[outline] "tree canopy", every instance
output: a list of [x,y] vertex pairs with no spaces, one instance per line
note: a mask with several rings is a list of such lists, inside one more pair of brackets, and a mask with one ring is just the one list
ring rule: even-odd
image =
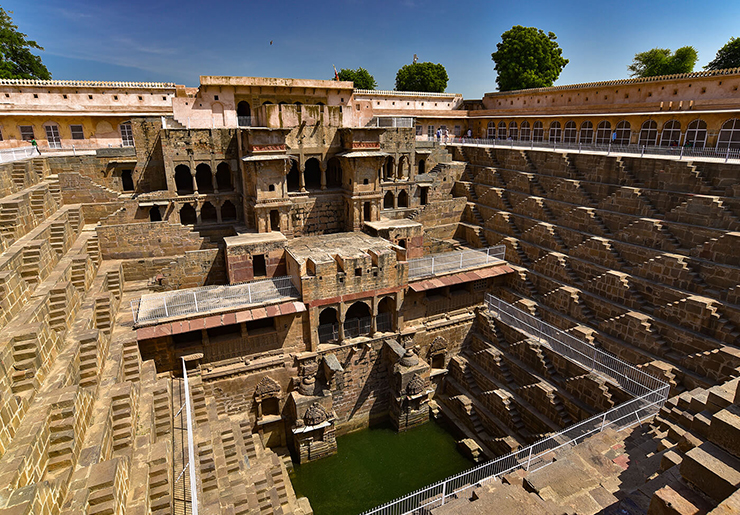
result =
[[406,65],[399,69],[396,76],[396,90],[401,91],[435,92],[440,93],[445,91],[449,78],[444,66],[440,64],[436,64],[429,62],[423,62]]
[[740,67],[740,38],[731,37],[728,43],[718,50],[716,57],[705,66],[704,69],[711,70],[715,70]]
[[39,79],[46,80],[51,79],[51,74],[43,64],[40,57],[29,52],[31,48],[42,50],[44,49],[33,40],[26,40],[26,35],[18,31],[18,27],[12,23],[12,18],[8,15],[13,11],[6,11],[0,6],[0,78],[7,79]]
[[635,55],[633,62],[627,69],[632,72],[632,77],[648,77],[686,73],[692,72],[698,58],[698,52],[693,46],[686,46],[678,49],[673,53],[668,49],[655,48]]
[[498,74],[496,81],[500,91],[508,91],[522,89],[552,86],[555,81],[569,61],[562,57],[562,50],[556,42],[557,36],[552,32],[547,33],[534,27],[525,27],[516,25],[501,35],[502,41],[497,44],[497,51],[491,54],[492,59],[496,64],[494,68]]
[[356,70],[343,68],[338,73],[339,80],[344,81],[350,81],[354,82],[354,88],[361,89],[374,90],[377,86],[376,80],[374,78],[367,70],[359,66]]

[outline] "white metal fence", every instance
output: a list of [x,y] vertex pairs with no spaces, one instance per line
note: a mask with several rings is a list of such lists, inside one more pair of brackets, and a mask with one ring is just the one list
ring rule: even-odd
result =
[[131,302],[133,317],[136,324],[152,322],[162,319],[199,313],[234,308],[246,305],[263,303],[284,298],[299,298],[299,292],[292,283],[290,276],[279,277],[235,285],[215,286],[210,286],[146,295],[137,300]]
[[529,140],[481,139],[450,136],[439,139],[427,136],[416,136],[417,140],[424,141],[434,141],[439,143],[469,146],[501,148],[535,149],[558,150],[577,152],[583,151],[605,153],[609,155],[613,153],[622,154],[630,154],[642,156],[647,155],[661,156],[679,160],[697,158],[708,158],[720,160],[726,162],[740,160],[740,148],[695,146],[685,146],[677,147],[629,144],[625,145],[608,143],[603,144],[587,143],[564,143],[560,141],[549,141],[545,139],[540,141]]
[[[181,392],[180,399],[182,403],[178,411],[173,418],[178,419],[179,426],[175,425],[177,431],[186,433],[187,451],[187,462],[185,454],[185,441],[175,442],[176,447],[179,442],[179,450],[182,454],[183,465],[174,482],[175,496],[175,504],[182,504],[182,514],[198,515],[198,489],[196,471],[193,418],[191,397],[185,359],[182,359],[184,392]],[[178,484],[182,479],[183,490],[180,498]],[[173,467],[177,464],[175,460]],[[184,395],[184,401],[181,400]]]
[[40,155],[36,148],[37,147],[30,146],[28,147],[0,150],[0,163],[10,162],[31,157]]
[[436,274],[465,269],[483,265],[495,261],[504,259],[506,246],[502,245],[491,247],[448,252],[409,260],[409,271],[408,276],[409,280],[432,276]]
[[367,123],[366,127],[402,128],[412,128],[414,125],[414,118],[410,117],[374,117]]
[[558,433],[545,438],[531,445],[472,468],[365,512],[361,515],[386,515],[427,514],[430,510],[465,494],[469,489],[518,469],[536,471],[554,462],[554,452],[577,444],[590,436],[609,428],[620,430],[650,418],[658,412],[668,397],[669,385],[608,353],[599,350],[491,295],[487,295],[486,301],[489,311],[506,323],[518,328],[534,337],[553,350],[620,385],[636,397],[607,411],[575,424]]

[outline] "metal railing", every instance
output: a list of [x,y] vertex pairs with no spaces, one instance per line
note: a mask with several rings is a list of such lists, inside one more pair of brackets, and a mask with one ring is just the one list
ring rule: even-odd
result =
[[409,280],[432,276],[438,274],[480,266],[495,261],[504,259],[505,255],[505,245],[500,245],[484,248],[447,252],[409,260],[409,269],[408,276]]
[[405,128],[412,128],[414,125],[414,117],[373,117],[366,125],[366,127]]
[[332,324],[327,324],[319,325],[317,329],[318,331],[319,343],[326,343],[340,340],[339,339],[339,323],[334,323]]
[[290,276],[279,277],[235,285],[215,286],[210,286],[146,295],[137,300],[131,302],[132,311],[135,324],[154,322],[160,319],[185,316],[198,313],[230,309],[255,304],[259,304],[284,298],[299,299],[299,293],[291,281]]
[[371,333],[372,331],[372,316],[368,317],[348,319],[344,323],[344,338],[351,338]]
[[391,313],[379,313],[376,317],[376,327],[377,331],[382,332],[393,332],[393,322]]
[[[372,317],[365,317],[367,318],[352,319],[345,322],[344,327],[344,334],[345,338],[350,338],[372,332]],[[317,328],[319,340],[320,343],[327,343],[340,340],[340,335],[339,331],[340,327],[339,323],[320,324]],[[375,318],[377,331],[382,332],[393,332],[393,321],[391,313],[379,313]]]
[[571,151],[580,153],[584,151],[602,153],[609,155],[613,153],[622,154],[630,154],[638,156],[652,155],[680,160],[696,158],[707,158],[721,160],[725,162],[740,160],[740,148],[725,147],[689,146],[667,146],[634,144],[592,143],[566,143],[559,141],[552,142],[545,139],[541,141],[486,138],[481,139],[450,136],[438,139],[427,136],[416,136],[417,140],[424,141],[433,141],[444,144],[481,147],[556,150]]
[[240,127],[251,127],[253,122],[253,117],[251,116],[237,116],[237,120],[239,128]]
[[[192,515],[198,515],[198,504],[196,470],[193,421],[190,391],[185,359],[182,359],[184,394],[185,399],[173,419],[180,417],[180,426],[175,428],[187,433],[188,458],[175,481],[175,487],[182,478],[183,482],[183,498],[179,500],[183,502],[183,513],[188,513],[188,506]],[[187,469],[189,473],[186,482],[184,476]],[[186,423],[182,428],[183,415]],[[181,452],[185,450],[181,448]]]
[[27,147],[11,149],[0,150],[0,163],[10,162],[31,157],[40,155],[40,154],[36,147],[32,146]]
[[553,350],[580,363],[593,372],[605,376],[621,385],[630,393],[643,392],[622,404],[578,423],[519,450],[487,462],[367,511],[361,515],[390,515],[427,514],[431,509],[445,504],[446,500],[459,498],[469,489],[518,469],[523,469],[530,472],[546,467],[555,460],[554,452],[577,444],[590,436],[609,428],[620,430],[650,418],[658,412],[668,397],[669,385],[652,376],[549,325],[538,320],[527,313],[488,294],[486,300],[489,310],[499,319],[520,328]]

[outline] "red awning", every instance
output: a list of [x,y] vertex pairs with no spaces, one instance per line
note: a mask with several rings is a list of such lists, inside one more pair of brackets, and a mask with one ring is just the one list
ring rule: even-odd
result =
[[410,283],[409,286],[413,291],[418,292],[464,283],[514,272],[514,270],[507,265],[496,266],[458,273],[445,276],[432,278]]
[[279,304],[257,307],[241,311],[215,314],[204,314],[200,317],[183,320],[171,321],[160,324],[137,329],[137,339],[142,340],[183,333],[198,330],[230,325],[265,318],[291,314],[305,312],[306,308],[303,302],[292,301]]

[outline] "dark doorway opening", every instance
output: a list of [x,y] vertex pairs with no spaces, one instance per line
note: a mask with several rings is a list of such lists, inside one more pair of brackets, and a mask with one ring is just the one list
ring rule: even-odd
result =
[[149,216],[150,222],[158,222],[162,221],[162,218],[160,210],[158,206],[154,206],[150,208],[149,212]]
[[123,191],[134,191],[134,184],[132,176],[132,171],[127,169],[121,172],[121,176],[122,186]]
[[266,268],[265,254],[253,255],[253,273],[254,277],[263,277],[267,275]]
[[197,222],[197,217],[195,209],[189,204],[185,204],[180,210],[180,218],[181,224],[186,225],[193,225]]
[[280,216],[278,211],[276,210],[271,210],[270,213],[270,227],[271,231],[280,231]]

